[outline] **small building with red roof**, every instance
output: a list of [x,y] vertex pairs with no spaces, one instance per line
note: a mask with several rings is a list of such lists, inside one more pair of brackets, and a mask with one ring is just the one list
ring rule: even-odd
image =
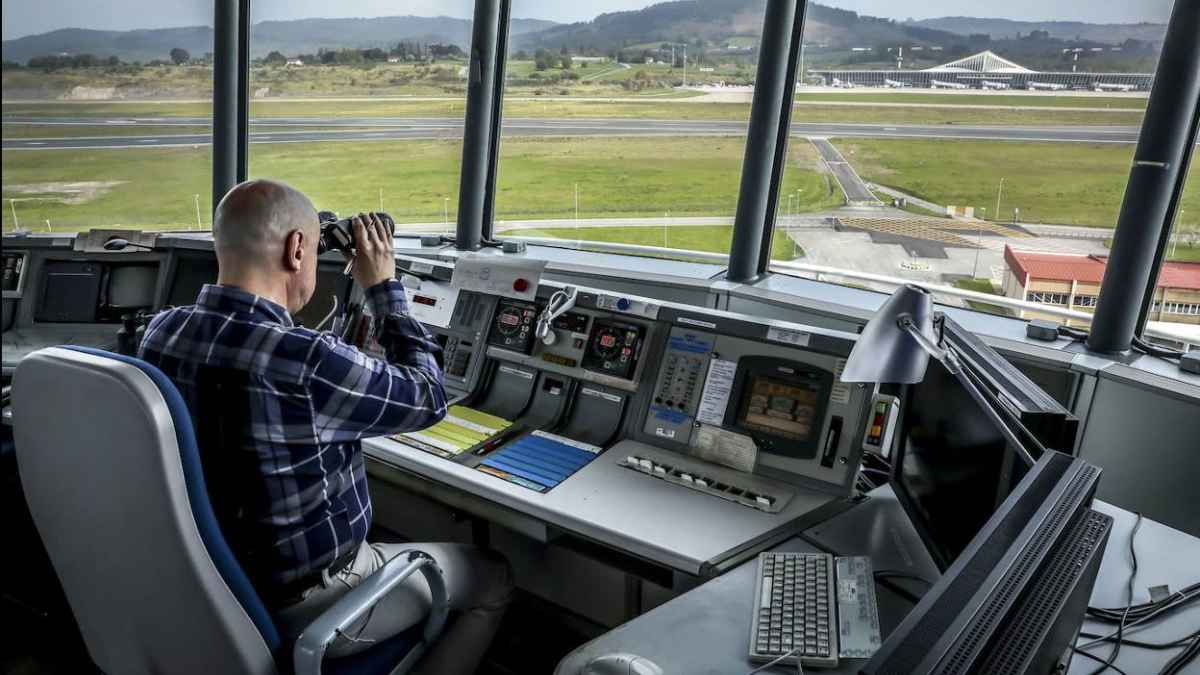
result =
[[[1006,269],[1003,287],[1004,294],[1009,297],[1090,313],[1094,311],[1107,262],[1107,256],[1016,250],[1006,245],[1004,252]],[[1200,324],[1200,263],[1165,262],[1159,275],[1149,320],[1175,323]],[[1022,316],[1035,317],[1038,312],[1023,312]]]

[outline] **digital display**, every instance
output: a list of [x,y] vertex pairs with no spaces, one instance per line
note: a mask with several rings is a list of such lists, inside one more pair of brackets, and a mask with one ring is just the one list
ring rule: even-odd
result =
[[912,386],[908,393],[894,458],[895,465],[892,486],[939,566],[944,570],[963,551],[1027,471],[1008,443],[1001,431],[958,380],[943,367],[931,363],[922,382]]
[[418,304],[429,306],[431,307],[436,306],[437,300],[432,297],[414,294],[413,297],[413,301]]
[[498,316],[498,320],[505,325],[514,326],[520,323],[520,317],[513,313],[504,313]]
[[600,337],[599,342],[601,346],[605,348],[609,348],[615,345],[617,340],[615,336],[611,334],[605,334]]
[[753,375],[749,384],[748,392],[749,400],[740,424],[746,428],[791,440],[809,440],[819,426],[818,413],[823,389],[819,382],[789,382],[763,375]]

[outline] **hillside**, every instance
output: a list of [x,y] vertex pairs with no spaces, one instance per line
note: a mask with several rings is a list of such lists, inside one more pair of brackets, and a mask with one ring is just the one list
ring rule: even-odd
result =
[[[761,31],[766,0],[679,0],[657,4],[638,10],[601,14],[591,21],[560,25],[514,38],[512,42],[515,48],[558,48],[562,46],[583,51],[610,52],[634,45],[700,40],[708,46],[723,46],[738,37],[757,37]],[[958,37],[947,32],[870,17],[814,3],[809,5],[804,41],[842,49],[863,44],[922,42],[949,42]]]
[[1003,19],[964,17],[942,17],[911,22],[905,25],[946,31],[963,35],[978,34],[989,34],[993,40],[1012,39],[1029,34],[1033,31],[1046,31],[1051,38],[1086,41],[1117,45],[1131,39],[1147,42],[1162,41],[1166,28],[1165,24],[1151,23],[1125,24],[1093,24],[1081,22],[1061,21],[1032,22]]
[[[253,25],[251,31],[251,56],[260,57],[275,49],[286,54],[313,53],[320,49],[361,48],[393,46],[402,40],[429,43],[455,44],[465,49],[469,46],[471,25],[469,20],[446,17],[395,16],[365,19],[307,19],[287,21],[264,21]],[[213,33],[209,26],[121,31],[107,31],[71,28],[4,41],[0,49],[4,60],[24,63],[33,57],[57,54],[92,54],[99,57],[115,56],[125,61],[145,61],[168,58],[171,48],[181,47],[196,57],[212,51]],[[511,30],[514,36],[555,26],[554,22],[531,19],[513,19]]]

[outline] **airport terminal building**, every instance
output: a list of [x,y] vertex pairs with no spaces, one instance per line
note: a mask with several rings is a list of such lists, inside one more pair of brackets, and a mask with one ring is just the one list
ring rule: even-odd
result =
[[1029,69],[990,51],[985,51],[937,66],[918,70],[891,69],[845,70],[809,70],[810,75],[822,77],[826,86],[859,86],[868,87],[970,89],[1011,89],[1056,91],[1069,90],[1122,91],[1149,91],[1154,77],[1153,73],[1040,72]]

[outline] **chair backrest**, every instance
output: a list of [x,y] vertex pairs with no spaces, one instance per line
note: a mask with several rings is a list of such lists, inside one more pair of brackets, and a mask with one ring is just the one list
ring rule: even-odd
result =
[[48,348],[23,358],[14,375],[14,419],[19,472],[30,510],[94,661],[107,673],[276,673],[273,651],[281,645],[278,632],[220,533],[205,489],[191,421],[181,396],[161,371],[137,359],[81,348]]

